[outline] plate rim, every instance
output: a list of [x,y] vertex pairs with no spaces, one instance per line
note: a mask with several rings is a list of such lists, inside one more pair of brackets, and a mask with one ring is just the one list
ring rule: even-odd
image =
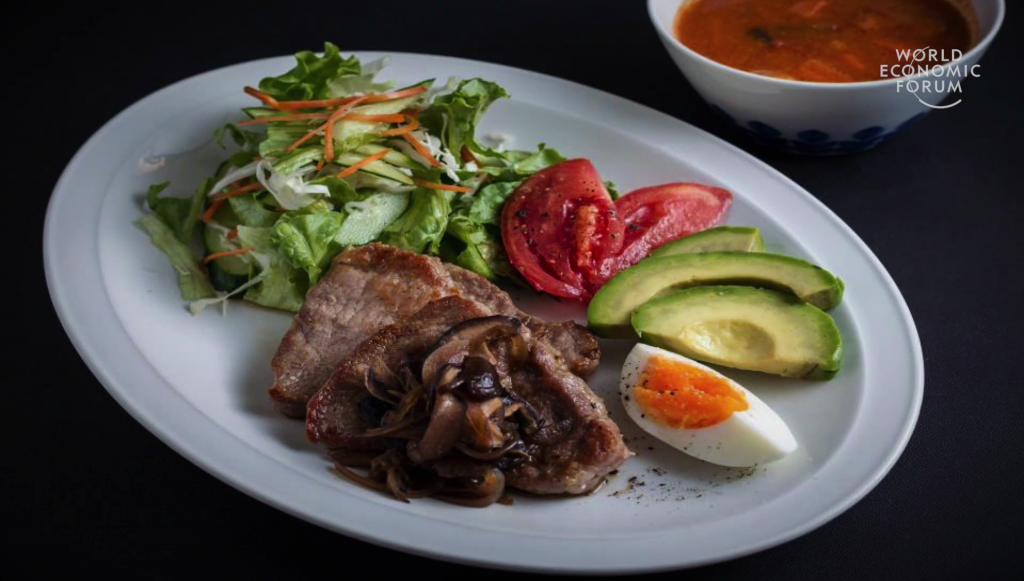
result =
[[[763,161],[710,133],[661,111],[602,90],[550,75],[497,63],[433,54],[381,51],[350,51],[357,55],[390,55],[394,57],[438,59],[501,69],[513,74],[531,76],[539,82],[567,85],[574,90],[596,93],[619,104],[642,109],[647,114],[657,116],[666,123],[684,127],[706,141],[723,149],[777,180],[803,198],[835,228],[842,232],[867,259],[874,272],[879,275],[885,290],[895,298],[895,306],[908,337],[913,360],[909,362],[912,381],[911,408],[901,427],[899,436],[882,463],[874,467],[870,476],[828,510],[823,511],[786,531],[737,549],[729,549],[705,558],[687,559],[677,563],[620,563],[595,567],[585,564],[533,565],[426,549],[368,533],[328,520],[325,516],[307,513],[275,495],[258,481],[248,480],[216,463],[185,442],[186,438],[146,416],[114,379],[114,374],[104,368],[84,338],[85,333],[77,326],[60,282],[62,275],[56,268],[59,237],[53,227],[59,202],[66,196],[68,180],[84,157],[118,121],[147,102],[206,76],[215,76],[231,69],[258,65],[291,57],[287,56],[263,58],[220,67],[185,78],[146,95],[121,111],[93,133],[72,157],[55,185],[48,203],[43,232],[44,269],[48,292],[62,326],[82,360],[115,401],[150,432],[176,452],[206,472],[246,494],[277,509],[332,531],[392,549],[427,557],[476,566],[513,570],[539,572],[606,574],[652,572],[694,567],[737,558],[774,547],[810,532],[837,517],[862,499],[886,476],[905,450],[918,420],[923,400],[925,372],[921,342],[913,317],[901,292],[880,260],[854,231],[823,203],[798,184]],[[267,460],[277,462],[212,421],[206,427],[221,432]],[[211,419],[172,389],[173,397],[180,399],[202,418]],[[143,355],[142,363],[160,377]],[[110,302],[104,285],[103,296]],[[118,322],[121,332],[127,334]],[[240,471],[243,465],[233,467]]]

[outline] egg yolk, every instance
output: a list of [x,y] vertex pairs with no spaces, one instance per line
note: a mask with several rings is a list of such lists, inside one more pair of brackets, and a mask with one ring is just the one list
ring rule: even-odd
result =
[[674,428],[692,429],[709,427],[728,419],[734,412],[748,409],[748,404],[743,393],[735,388],[725,379],[708,371],[664,357],[654,356],[649,359],[641,375],[640,383],[635,387],[633,395],[645,414],[658,423]]

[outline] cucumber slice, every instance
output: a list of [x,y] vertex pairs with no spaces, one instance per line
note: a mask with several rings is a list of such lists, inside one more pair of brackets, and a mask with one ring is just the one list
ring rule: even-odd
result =
[[219,291],[230,293],[249,281],[250,277],[247,275],[238,275],[229,273],[217,265],[218,260],[208,266],[208,273],[209,279],[213,287]]
[[[414,185],[412,177],[407,175],[395,167],[381,160],[376,160],[360,168],[360,170],[369,173],[382,177],[407,185]],[[344,153],[336,156],[335,163],[348,166],[357,163],[366,157],[357,153]]]
[[384,146],[373,144],[367,144],[357,149],[356,152],[363,155],[374,155],[386,150],[389,152],[381,159],[395,166],[410,169],[425,169],[423,166],[402,152]]
[[264,107],[246,107],[241,110],[252,119],[283,114],[281,112],[275,109]]
[[[388,124],[348,120],[343,120],[336,123],[333,129],[333,134],[336,148],[341,151],[348,151],[359,147],[364,144],[364,140],[374,134],[386,128]],[[426,92],[404,98],[355,107],[349,112],[360,114],[374,115],[399,113],[422,99]],[[432,80],[405,88],[411,88],[419,86],[428,86],[432,84]]]
[[[244,256],[230,256],[215,260],[210,266],[211,282],[213,277],[214,266],[228,275],[243,277],[245,282],[252,275],[252,266]],[[226,234],[219,228],[204,224],[203,231],[203,240],[207,254],[232,250],[238,247],[226,238]],[[237,216],[228,204],[224,204],[214,215],[214,221],[221,226],[229,229],[234,228],[240,223]],[[220,290],[224,290],[215,283],[213,285]]]

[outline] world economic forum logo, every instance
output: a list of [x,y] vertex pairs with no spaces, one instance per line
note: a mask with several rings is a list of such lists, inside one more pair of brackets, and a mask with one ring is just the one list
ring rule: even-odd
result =
[[[961,80],[969,76],[980,77],[980,64],[969,66],[956,63],[963,57],[963,51],[955,49],[947,51],[926,47],[922,49],[905,49],[896,51],[899,64],[893,65],[881,64],[881,78],[897,78],[897,92],[905,92],[913,94],[923,105],[933,109],[949,109],[960,104],[962,99],[947,105],[931,105],[921,98],[922,94],[962,94]],[[906,78],[922,75],[924,78]]]

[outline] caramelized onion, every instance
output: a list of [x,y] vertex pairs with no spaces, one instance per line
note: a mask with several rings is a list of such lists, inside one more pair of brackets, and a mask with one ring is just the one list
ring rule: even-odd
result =
[[372,367],[367,372],[365,378],[365,385],[368,392],[376,398],[392,405],[397,405],[397,400],[388,394],[388,387],[379,377]]

